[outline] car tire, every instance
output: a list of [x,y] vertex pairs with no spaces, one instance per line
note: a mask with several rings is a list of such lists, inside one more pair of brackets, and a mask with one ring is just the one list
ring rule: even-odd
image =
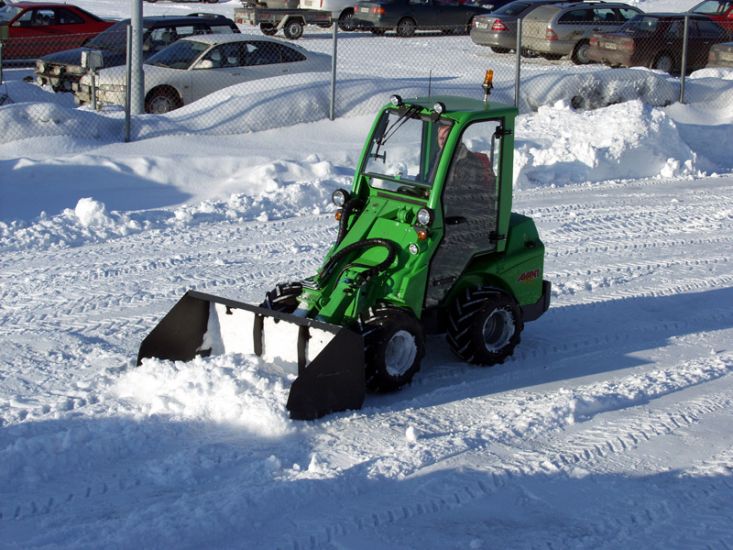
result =
[[152,90],[148,94],[145,100],[145,112],[152,114],[164,114],[181,107],[183,103],[177,91],[169,86],[161,86]]
[[513,298],[499,289],[486,286],[465,289],[454,301],[449,310],[448,321],[447,340],[454,353],[464,361],[479,365],[492,365],[501,363],[512,354],[515,348],[519,344],[523,325],[521,310]]
[[509,48],[491,46],[490,49],[495,53],[503,54],[508,53],[512,50]]
[[277,32],[277,27],[269,23],[260,23],[260,30],[264,35],[269,36],[274,36]]
[[398,36],[403,37],[410,37],[414,36],[417,26],[415,21],[412,18],[406,17],[401,19],[398,23],[396,27],[396,32]]
[[283,28],[283,32],[286,38],[293,40],[296,40],[303,36],[304,29],[303,22],[299,19],[295,19],[287,22]]
[[662,52],[655,57],[652,63],[651,68],[669,73],[672,73],[675,69],[675,65],[673,57],[668,52]]
[[575,64],[580,65],[589,64],[591,61],[588,56],[590,45],[588,40],[581,40],[575,47],[571,55],[571,59]]
[[370,309],[368,317],[362,326],[366,364],[366,388],[374,392],[387,392],[394,391],[409,383],[419,369],[425,349],[422,325],[409,311],[394,307],[382,306]]
[[356,30],[356,25],[354,21],[354,14],[353,9],[346,9],[341,13],[339,17],[338,22],[339,29],[345,32],[350,32]]

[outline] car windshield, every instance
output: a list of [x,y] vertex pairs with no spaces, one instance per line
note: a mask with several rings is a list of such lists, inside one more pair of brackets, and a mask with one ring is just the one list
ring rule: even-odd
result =
[[125,20],[116,23],[87,42],[86,47],[93,49],[107,50],[124,51],[126,42],[126,29],[129,24],[129,20]]
[[211,46],[209,44],[192,40],[179,40],[150,57],[145,64],[176,69],[187,69]]
[[723,14],[729,11],[733,5],[733,0],[729,1],[713,0],[707,0],[693,7],[690,11],[693,13],[697,13],[709,15]]
[[0,21],[8,21],[13,18],[22,11],[21,8],[15,6],[10,4],[6,4],[0,8]]
[[376,129],[368,152],[366,165],[364,171],[371,179],[371,186],[413,195],[426,196],[433,181],[433,170],[437,163],[439,150],[436,136],[438,124],[429,118],[419,117],[419,107],[406,107],[399,110],[390,110],[384,113]]

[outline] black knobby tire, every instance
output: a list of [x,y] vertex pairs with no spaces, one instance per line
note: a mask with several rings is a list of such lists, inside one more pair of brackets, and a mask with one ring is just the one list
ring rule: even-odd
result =
[[394,391],[409,383],[419,369],[425,350],[423,330],[419,321],[408,311],[392,307],[384,306],[370,309],[368,318],[363,324],[362,335],[364,339],[367,389],[374,392],[387,392]]
[[292,313],[298,306],[298,302],[297,298],[302,292],[302,284],[299,282],[290,282],[276,285],[274,289],[266,293],[265,299],[260,305],[260,307],[286,313]]
[[299,39],[303,34],[304,28],[302,21],[298,20],[292,20],[287,23],[283,28],[283,32],[286,38],[290,39],[295,40]]
[[493,287],[466,288],[455,300],[449,309],[447,339],[452,350],[462,359],[470,363],[481,365],[491,365],[501,363],[512,354],[520,340],[523,323],[520,309],[512,297]]
[[416,22],[412,19],[407,17],[400,20],[397,25],[396,30],[397,35],[401,37],[410,37],[415,34],[416,26]]

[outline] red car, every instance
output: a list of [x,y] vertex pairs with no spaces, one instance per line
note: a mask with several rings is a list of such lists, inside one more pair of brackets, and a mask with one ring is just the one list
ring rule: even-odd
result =
[[733,33],[733,0],[705,0],[692,8],[689,12],[696,14],[704,15],[710,18],[729,32]]
[[0,40],[3,44],[2,55],[3,61],[31,61],[49,53],[79,47],[92,37],[111,26],[115,22],[104,20],[78,7],[68,4],[28,2],[20,2],[7,5],[3,10],[3,19],[0,23]]

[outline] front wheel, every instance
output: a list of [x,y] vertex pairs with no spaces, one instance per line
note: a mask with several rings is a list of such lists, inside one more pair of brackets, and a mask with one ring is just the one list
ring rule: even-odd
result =
[[490,365],[501,363],[512,354],[520,339],[523,323],[520,309],[513,298],[500,290],[490,287],[468,288],[456,298],[449,311],[447,338],[450,346],[456,355],[467,362],[482,365]]
[[576,64],[587,64],[591,62],[589,55],[590,45],[587,40],[581,40],[575,47],[572,53],[571,57],[572,61]]
[[354,13],[352,9],[347,9],[342,12],[338,20],[338,25],[339,29],[345,32],[350,32],[356,30],[356,25],[354,21]]
[[160,87],[151,91],[145,101],[145,112],[153,114],[164,114],[174,110],[182,106],[183,102],[178,94],[174,89],[167,87]]
[[369,390],[377,392],[387,392],[396,390],[410,382],[419,368],[425,349],[423,331],[420,322],[408,311],[392,307],[383,306],[370,310],[368,319],[363,323],[362,335],[364,340],[366,364],[366,383]]

